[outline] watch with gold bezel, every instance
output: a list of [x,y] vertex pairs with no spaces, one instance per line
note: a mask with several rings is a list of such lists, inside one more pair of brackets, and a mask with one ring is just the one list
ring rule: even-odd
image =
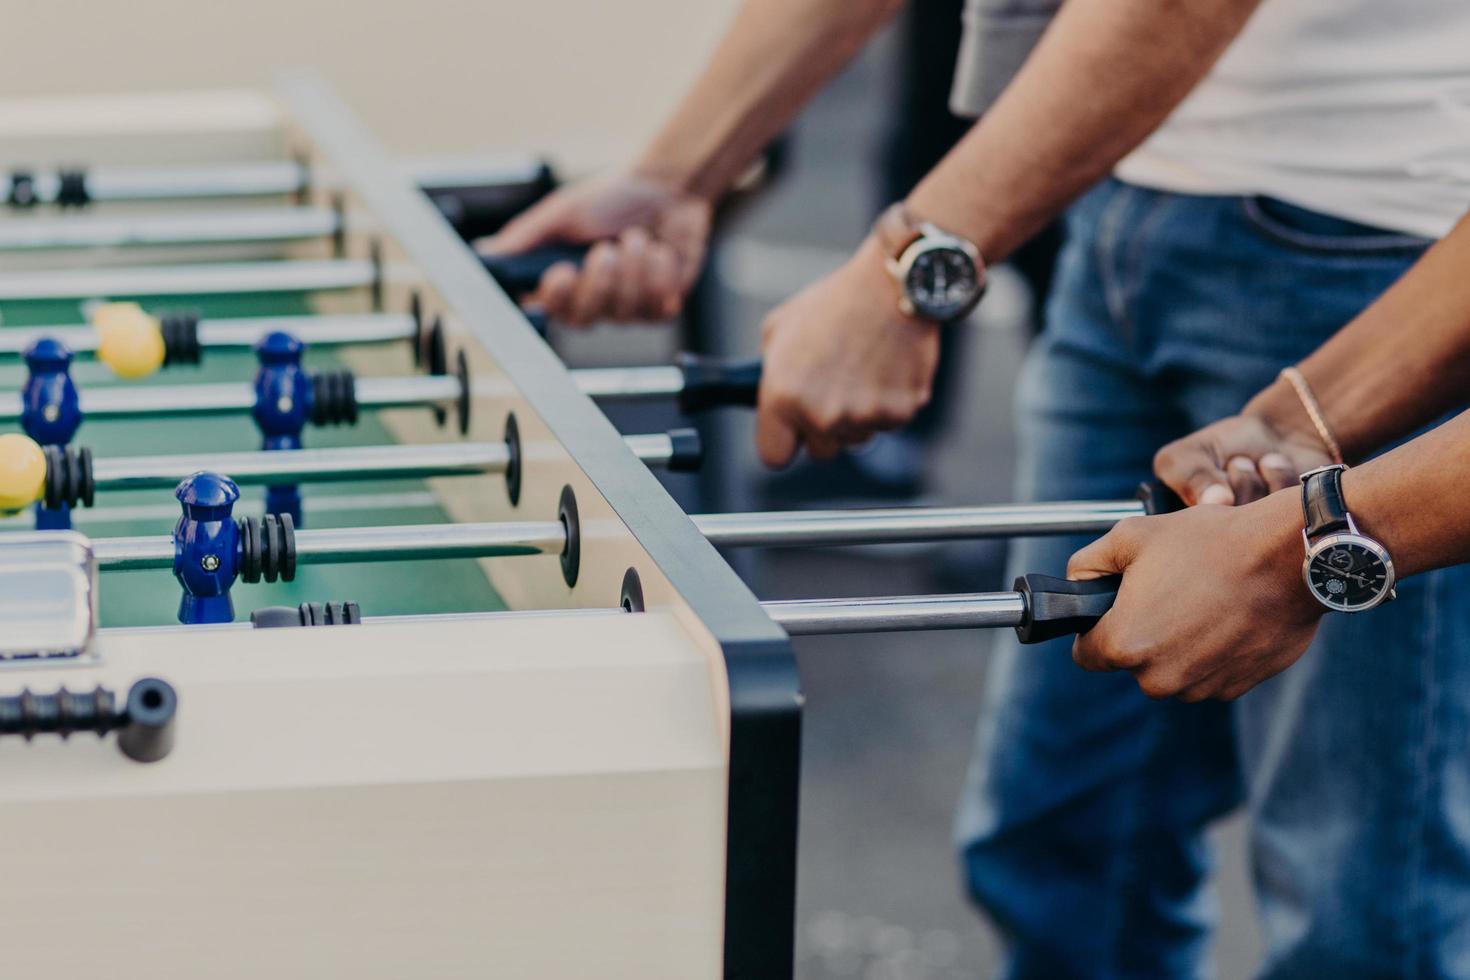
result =
[[967,316],[980,301],[986,286],[986,267],[977,247],[967,240],[914,217],[902,201],[887,208],[875,223],[874,231],[887,259],[888,269],[898,289],[900,311],[906,315],[939,323],[951,322]]

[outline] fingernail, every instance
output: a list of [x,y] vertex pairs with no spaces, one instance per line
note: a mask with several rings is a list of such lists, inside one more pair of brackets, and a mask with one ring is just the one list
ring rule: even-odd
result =
[[1240,456],[1234,456],[1227,463],[1227,468],[1233,470],[1245,472],[1254,472],[1256,469],[1256,463],[1248,457]]
[[1219,484],[1215,484],[1206,488],[1200,496],[1200,504],[1230,505],[1234,504],[1234,494],[1230,487]]
[[1264,455],[1261,460],[1261,467],[1268,468],[1286,470],[1293,470],[1294,467],[1290,460],[1284,454],[1272,452]]

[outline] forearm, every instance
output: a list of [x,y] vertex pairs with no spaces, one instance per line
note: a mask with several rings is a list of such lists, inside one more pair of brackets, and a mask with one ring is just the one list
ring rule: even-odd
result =
[[[1463,271],[1470,266],[1470,220],[1468,216],[1426,254],[1403,278],[1333,338],[1298,365],[1347,460],[1359,459],[1466,404],[1470,385],[1470,279]],[[1280,378],[1248,403],[1245,412],[1261,415],[1288,428],[1308,425],[1295,390]]]
[[748,0],[698,80],[641,157],[637,170],[703,197],[714,198],[726,191],[772,139],[782,131],[805,102],[862,48],[885,21],[903,5],[903,0]]
[[1470,413],[1465,413],[1384,455],[1347,471],[1344,475],[1343,494],[1362,530],[1386,544],[1400,577],[1470,561],[1470,496],[1464,491],[1470,479]]
[[974,241],[988,261],[999,260],[1037,231],[1148,136],[1194,88],[1242,28],[1261,0],[1068,0],[1019,74],[995,105],[908,199],[914,213]]

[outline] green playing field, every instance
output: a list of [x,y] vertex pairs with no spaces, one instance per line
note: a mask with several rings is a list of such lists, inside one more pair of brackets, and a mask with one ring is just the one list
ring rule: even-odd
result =
[[[292,583],[235,584],[233,593],[237,620],[247,620],[252,609],[270,605],[295,605],[303,601],[357,600],[366,616],[504,609],[504,605],[473,559],[448,560],[300,566]],[[74,442],[101,457],[226,452],[259,449],[260,437],[249,415],[233,417],[158,419],[147,421],[108,420],[84,423]],[[303,486],[303,523],[310,528],[440,523],[450,520],[419,480]],[[181,590],[170,572],[160,571],[104,572],[101,590],[101,622],[105,627],[175,623]],[[99,493],[92,513],[79,512],[75,528],[93,538],[169,534],[179,514],[174,496],[165,490]],[[201,366],[169,367],[142,381],[120,382],[91,360],[78,360],[74,374],[83,390],[102,384],[154,385],[249,381],[255,373],[255,357],[248,351],[206,350]],[[158,297],[139,300],[149,311],[188,307],[207,317],[240,317],[310,313],[301,296],[260,295],[231,297]],[[353,427],[308,428],[302,438],[311,447],[382,445],[394,440],[372,412],[365,412]],[[83,323],[81,308],[74,302],[0,303],[0,325]],[[261,515],[264,488],[244,486],[236,516]],[[23,368],[0,366],[0,388],[11,391],[24,382]],[[307,362],[313,368],[339,366],[330,350],[308,351]],[[125,507],[127,514],[97,519]]]

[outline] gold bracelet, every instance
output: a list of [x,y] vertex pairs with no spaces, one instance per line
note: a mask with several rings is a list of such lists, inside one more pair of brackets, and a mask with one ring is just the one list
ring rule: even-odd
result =
[[1288,366],[1280,371],[1280,377],[1285,378],[1294,388],[1302,405],[1334,462],[1338,464],[1344,464],[1343,455],[1339,444],[1327,423],[1315,398],[1305,378],[1295,366]]

